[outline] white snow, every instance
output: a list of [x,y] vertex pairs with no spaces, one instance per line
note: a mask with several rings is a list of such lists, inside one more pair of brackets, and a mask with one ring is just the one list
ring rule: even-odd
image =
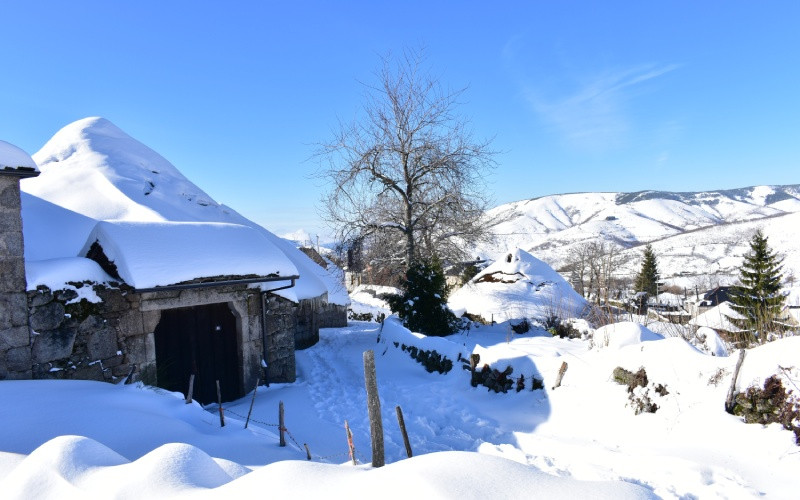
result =
[[[305,498],[329,497],[450,498],[796,498],[800,454],[793,435],[777,425],[752,425],[724,412],[723,406],[736,358],[705,355],[678,338],[633,343],[613,349],[591,349],[591,341],[553,338],[541,330],[509,336],[505,325],[483,326],[445,338],[429,338],[404,330],[395,319],[388,319],[382,328],[376,323],[355,323],[346,328],[322,330],[319,344],[297,353],[298,382],[259,387],[249,428],[243,429],[252,395],[225,405],[226,427],[220,427],[216,405],[185,404],[182,395],[136,385],[124,386],[85,381],[5,381],[0,384],[0,454],[0,490],[5,498],[222,498],[258,495]],[[800,338],[785,338],[748,351],[737,386],[740,391],[777,373],[787,388],[800,383]],[[388,465],[377,470],[370,467],[369,429],[363,381],[362,352],[375,350]],[[526,390],[501,394],[469,386],[470,375],[456,358],[473,351],[500,370],[513,365],[512,379],[525,374]],[[634,393],[651,397],[660,409],[635,416],[626,388],[613,382],[611,374],[617,365],[632,371],[645,368],[651,385]],[[396,341],[445,354],[456,363],[448,374],[431,374],[394,345]],[[415,457],[407,460],[393,410],[401,406]],[[276,425],[278,401],[285,402],[288,446],[279,448]],[[349,465],[343,421],[352,427],[359,466]],[[561,362],[569,363],[560,388],[552,389]],[[530,391],[532,375],[544,380],[544,390]],[[314,460],[306,462],[303,443],[308,443]],[[633,325],[620,325],[619,329],[630,339]],[[667,386],[667,395],[654,392],[655,383]]]
[[551,315],[558,315],[562,317],[579,317],[587,302],[556,272],[546,264],[523,250],[517,249],[510,253],[499,255],[494,263],[479,273],[468,283],[453,293],[448,300],[448,305],[458,316],[464,312],[481,316],[486,320],[504,321],[521,318],[542,319]]
[[[81,282],[86,281],[98,283],[108,283],[116,280],[103,271],[94,260],[78,257],[63,258],[32,261],[26,262],[26,278],[29,291],[41,285],[46,286],[52,290],[70,288],[75,289],[69,282]],[[90,287],[83,287],[90,290]]]
[[86,255],[95,241],[101,246],[107,258],[114,263],[121,278],[133,288],[146,288],[181,283],[200,277],[230,276],[234,277],[257,276],[291,276],[297,274],[297,270],[282,252],[253,228],[235,224],[184,222],[98,222],[79,254]]
[[619,348],[627,346],[634,345],[649,341],[663,340],[664,337],[639,324],[631,322],[621,322],[610,324],[597,329],[593,335],[594,343],[596,347],[601,348],[607,347],[612,348]]
[[739,319],[743,319],[743,316],[732,308],[729,302],[725,301],[717,306],[713,307],[691,319],[688,325],[700,327],[707,327],[719,331],[726,331],[734,333],[742,330],[731,322],[730,318]]
[[387,302],[380,297],[383,295],[402,295],[402,291],[394,287],[375,285],[359,285],[350,293],[351,303],[350,307],[353,312],[359,314],[372,314],[376,319],[379,314],[383,314],[387,316],[391,314],[391,310]]
[[[324,296],[332,303],[346,305],[348,301],[338,269],[323,269],[288,242],[216,201],[186,178],[168,161],[103,118],[93,117],[64,126],[33,158],[40,164],[41,176],[21,181],[26,262],[36,268],[36,261],[82,257],[96,239],[104,237],[109,252],[121,260],[117,265],[130,285],[142,288],[210,277],[239,275],[300,274],[295,287],[276,293],[293,301]],[[61,271],[73,281],[94,280],[94,271],[80,277],[88,268],[81,262],[76,268]],[[46,284],[34,273],[29,276],[29,290],[41,284],[62,288],[50,272]],[[78,260],[60,260],[65,265]]]
[[31,156],[21,149],[7,142],[0,140],[0,170],[7,169],[15,170],[21,167],[31,169],[38,171],[37,165],[31,157]]
[[[561,269],[570,259],[570,253],[584,245],[603,243],[629,248],[622,253],[624,263],[614,274],[634,277],[641,262],[641,244],[652,243],[658,257],[662,277],[688,275],[694,278],[691,282],[687,279],[679,285],[693,288],[704,276],[736,275],[743,254],[747,251],[749,236],[760,227],[769,238],[771,247],[785,257],[784,270],[800,275],[800,255],[794,250],[800,228],[800,189],[795,186],[758,186],[734,190],[693,193],[578,193],[554,195],[502,205],[491,210],[488,215],[499,216],[502,222],[491,229],[497,237],[496,242],[477,247],[475,251],[485,257],[494,257],[497,247],[522,248],[546,262],[555,269]],[[777,201],[770,200],[770,195],[777,195]]]

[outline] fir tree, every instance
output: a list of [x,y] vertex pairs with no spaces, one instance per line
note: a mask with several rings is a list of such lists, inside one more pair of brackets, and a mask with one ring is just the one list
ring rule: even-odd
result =
[[733,288],[731,295],[732,308],[744,318],[730,318],[734,324],[745,331],[743,340],[754,341],[757,337],[760,342],[764,341],[769,333],[773,333],[781,330],[781,326],[777,323],[783,308],[785,297],[780,293],[782,277],[781,270],[781,259],[769,248],[767,239],[759,229],[751,239],[749,252],[744,256],[744,260],[740,270],[739,285]]
[[652,296],[657,296],[657,292],[659,276],[657,265],[656,257],[651,245],[648,244],[644,250],[643,260],[641,269],[635,280],[634,286],[636,292],[645,292]]
[[434,258],[432,262],[428,263],[418,260],[411,265],[406,273],[406,277],[402,286],[405,293],[390,297],[388,301],[393,312],[397,313],[405,326],[413,331],[432,336],[447,336],[458,330],[458,320],[448,307],[446,302],[447,296],[446,280],[438,259]]

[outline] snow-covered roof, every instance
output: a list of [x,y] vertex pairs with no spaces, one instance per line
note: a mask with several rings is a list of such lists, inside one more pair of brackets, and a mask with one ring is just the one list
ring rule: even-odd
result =
[[29,176],[37,175],[39,171],[37,166],[31,156],[21,149],[7,142],[0,140],[0,173],[12,173],[16,175]]
[[298,275],[297,269],[279,249],[251,227],[224,223],[168,222],[99,222],[91,232],[80,254],[86,257],[95,243],[99,245],[106,258],[116,266],[116,274],[129,285],[141,289],[184,283],[200,278],[215,277],[286,277]]
[[531,318],[540,318],[554,314],[563,317],[578,317],[585,307],[586,301],[555,271],[548,265],[521,249],[504,255],[477,275],[468,283],[451,295],[447,304],[457,313],[467,312],[480,315],[487,320],[493,317],[497,321],[526,317]]
[[[113,253],[111,246],[117,245],[116,257],[133,266],[130,277],[120,276],[128,283],[138,288],[149,287],[144,283],[172,284],[201,277],[205,278],[221,275],[270,275],[279,270],[280,275],[300,274],[294,287],[275,293],[293,301],[324,296],[332,303],[346,305],[349,301],[338,269],[323,269],[307,257],[292,244],[244,217],[231,208],[220,204],[182,175],[178,169],[157,153],[124,132],[106,119],[95,117],[80,120],[64,127],[38,152],[33,155],[41,168],[40,177],[22,180],[23,222],[26,260],[59,259],[66,264],[95,240],[89,236],[98,222],[105,221],[118,226],[96,226],[99,231],[113,231],[102,250]],[[197,245],[171,237],[171,231],[163,229],[175,223],[196,223],[182,227],[194,241],[205,242]],[[120,225],[123,220],[134,224],[130,226]],[[196,264],[195,259],[205,259],[202,265]],[[157,260],[147,262],[147,255]],[[81,267],[67,274],[74,275]]]
[[689,324],[693,326],[703,327],[707,327],[717,331],[725,331],[733,333],[743,331],[731,322],[729,318],[744,319],[742,315],[734,310],[731,306],[729,302],[726,301],[717,306],[710,309],[690,320]]

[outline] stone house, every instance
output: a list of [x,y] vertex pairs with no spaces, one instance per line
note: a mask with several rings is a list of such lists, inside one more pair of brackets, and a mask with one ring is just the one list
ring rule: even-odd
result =
[[[254,227],[220,223],[122,223],[107,221],[88,221],[62,207],[47,207],[50,212],[37,218],[38,210],[24,217],[26,224],[45,224],[55,210],[63,211],[56,221],[80,221],[70,233],[80,233],[86,239],[78,256],[28,261],[28,274],[37,276],[36,283],[27,284],[20,179],[38,175],[34,161],[22,151],[4,143],[5,151],[0,148],[0,216],[0,379],[30,379],[59,378],[119,381],[128,377],[172,391],[187,392],[190,375],[194,375],[194,398],[203,403],[216,402],[218,380],[224,402],[235,399],[252,390],[257,381],[288,382],[295,381],[295,349],[311,346],[319,339],[319,328],[346,325],[346,306],[330,302],[326,293],[284,296],[308,275],[313,263],[267,239]],[[3,164],[11,149],[25,161],[13,167]],[[29,202],[44,203],[23,192]],[[56,274],[57,280],[40,278]]]

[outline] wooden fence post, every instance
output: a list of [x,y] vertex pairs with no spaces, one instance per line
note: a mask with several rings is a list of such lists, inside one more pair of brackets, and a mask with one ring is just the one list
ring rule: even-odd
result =
[[193,391],[193,389],[195,374],[191,374],[190,377],[189,382],[189,386],[186,398],[186,404],[188,404],[192,403]]
[[568,366],[566,362],[562,362],[561,366],[558,372],[556,380],[553,389],[560,387],[562,380],[564,375],[567,370]]
[[254,403],[258,386],[261,378],[257,378],[257,379],[253,393],[253,394],[246,421],[244,428],[246,429],[248,427],[249,421],[250,420],[254,405]]
[[412,451],[409,440],[405,425],[402,411],[400,405],[396,406],[396,411],[398,422],[400,428],[404,443],[407,455],[410,459],[412,456]]
[[216,387],[217,391],[218,401],[220,420],[221,427],[225,426],[224,414],[224,410],[222,406],[221,397],[221,392],[220,387],[219,380],[216,380]]
[[352,434],[347,419],[344,423],[345,426],[347,442],[349,451],[350,457],[354,466],[357,465],[356,455],[353,440]]
[[739,372],[744,360],[746,352],[745,349],[740,349],[739,356],[736,364],[728,394],[726,400],[725,404],[725,408],[726,412],[732,414],[735,404],[735,394],[736,384]]
[[363,353],[363,356],[368,413],[370,424],[372,451],[372,466],[376,468],[381,467],[385,464],[384,449],[384,440],[382,424],[381,411],[377,385],[374,355],[374,351],[368,350]]
[[279,446],[284,447],[286,446],[285,436],[284,434],[285,430],[284,419],[284,405],[283,401],[279,401]]

